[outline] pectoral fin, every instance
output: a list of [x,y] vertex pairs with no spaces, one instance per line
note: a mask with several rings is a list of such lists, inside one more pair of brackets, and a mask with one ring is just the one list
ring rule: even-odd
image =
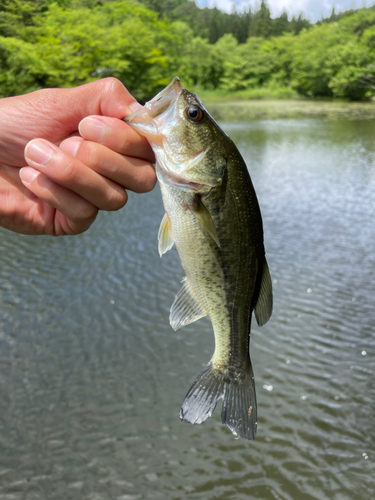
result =
[[193,205],[188,207],[202,225],[208,232],[215,242],[220,248],[220,244],[214,222],[209,212],[202,202],[199,196],[196,196]]
[[193,322],[207,315],[197,300],[192,293],[186,277],[182,280],[182,287],[176,296],[171,308],[170,315],[170,323],[173,329],[176,330]]
[[174,241],[172,233],[171,224],[170,218],[168,216],[166,212],[160,224],[158,235],[158,248],[160,257],[169,250],[173,247]]
[[272,282],[267,263],[264,257],[263,267],[262,278],[258,299],[254,309],[256,319],[259,326],[264,325],[269,319],[272,313],[273,303],[272,286]]

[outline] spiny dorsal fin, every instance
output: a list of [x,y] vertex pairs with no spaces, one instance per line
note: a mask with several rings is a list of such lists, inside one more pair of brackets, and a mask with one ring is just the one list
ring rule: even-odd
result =
[[207,315],[197,300],[193,295],[190,288],[187,278],[185,277],[182,281],[182,287],[176,296],[171,308],[170,315],[170,323],[173,329],[176,330],[193,322]]
[[193,205],[188,207],[191,211],[196,217],[202,225],[208,232],[215,242],[220,248],[220,244],[214,222],[209,212],[202,202],[200,196],[196,196]]
[[256,319],[259,326],[264,325],[269,319],[272,313],[273,304],[272,287],[272,282],[268,266],[265,258],[264,258],[262,275],[262,279],[258,299],[254,309]]
[[173,247],[174,241],[172,233],[171,222],[169,217],[166,212],[160,224],[158,235],[158,248],[160,257],[169,250]]

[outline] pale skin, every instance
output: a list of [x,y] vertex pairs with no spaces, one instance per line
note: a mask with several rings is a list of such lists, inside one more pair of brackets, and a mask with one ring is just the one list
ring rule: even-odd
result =
[[89,228],[100,210],[114,211],[123,207],[128,200],[127,190],[143,193],[152,190],[155,185],[154,155],[147,141],[120,119],[141,107],[120,82],[112,77],[70,89],[45,89],[25,95],[0,99],[0,226],[19,233],[37,235],[72,235],[81,233]]

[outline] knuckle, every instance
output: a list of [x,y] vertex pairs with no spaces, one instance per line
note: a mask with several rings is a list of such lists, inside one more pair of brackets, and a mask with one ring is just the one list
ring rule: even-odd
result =
[[63,182],[69,184],[75,181],[77,177],[78,173],[77,170],[77,166],[75,160],[69,160],[65,157],[61,167],[60,174],[61,178],[65,181]]
[[[127,150],[129,145],[131,142],[131,138],[129,133],[129,129],[125,130],[124,130],[121,135],[121,151],[125,154]],[[130,126],[126,124],[127,125],[125,126],[130,128]]]
[[91,225],[92,223],[95,219],[98,213],[98,209],[93,205],[89,203],[83,203],[79,209],[77,209],[75,214],[74,219],[77,222],[83,222],[86,224]]
[[133,190],[137,193],[147,193],[153,190],[156,184],[157,180],[155,171],[152,166],[151,169],[142,169],[138,174],[136,181],[137,181]]
[[106,201],[105,206],[103,209],[109,211],[115,211],[119,210],[124,207],[127,201],[128,197],[127,193],[125,189],[120,188],[119,190],[111,189],[111,190]]
[[98,146],[98,144],[90,141],[84,141],[80,146],[79,150],[79,154],[77,157],[86,165],[91,168],[95,170],[101,163],[102,157],[101,150]]
[[117,78],[113,77],[108,77],[102,80],[105,91],[112,92],[116,93],[117,92],[126,88],[124,86]]
[[146,183],[145,184],[145,193],[148,192],[152,191],[155,187],[157,180],[155,173],[149,175]]

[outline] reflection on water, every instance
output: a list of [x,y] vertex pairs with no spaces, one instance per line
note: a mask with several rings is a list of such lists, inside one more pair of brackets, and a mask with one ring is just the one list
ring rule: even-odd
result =
[[159,260],[156,237],[163,210],[159,192],[131,196],[127,207],[118,214],[102,214],[88,233],[77,237],[54,238],[21,236],[0,230],[0,500],[141,499],[274,499],[365,500],[375,498],[375,394],[374,371],[375,343],[375,122],[329,122],[308,119],[222,124],[244,154],[256,188],[264,219],[266,248],[274,286],[274,313],[268,324],[259,329],[254,320],[251,346],[259,405],[258,435],[255,443],[236,439],[220,422],[219,412],[200,427],[181,423],[177,415],[187,389],[213,352],[213,333],[207,318],[174,333],[168,323],[169,308],[184,276],[175,249]]

